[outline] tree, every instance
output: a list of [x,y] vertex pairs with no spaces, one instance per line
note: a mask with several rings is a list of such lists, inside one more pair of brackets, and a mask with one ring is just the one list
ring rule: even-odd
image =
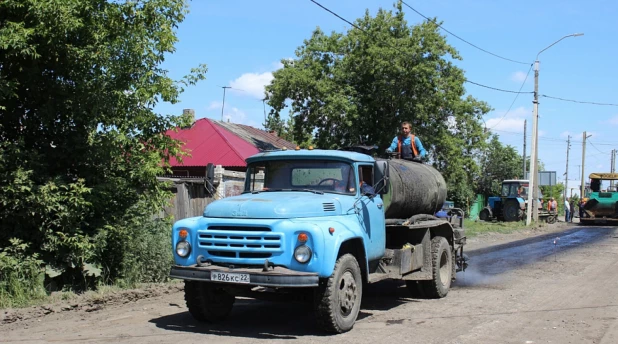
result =
[[[395,6],[395,12],[380,9],[374,18],[367,13],[355,21],[355,26],[345,33],[326,34],[318,28],[297,50],[295,60],[281,60],[284,67],[275,72],[273,82],[266,87],[267,99],[271,109],[266,124],[267,128],[279,131],[290,131],[296,141],[304,141],[306,136],[312,136],[317,147],[328,149],[357,144],[361,136],[365,142],[377,144],[384,150],[396,134],[402,121],[410,121],[414,133],[420,137],[429,152],[430,160],[444,175],[449,184],[449,197],[462,205],[468,197],[473,197],[473,179],[478,171],[474,155],[484,144],[485,136],[480,120],[490,109],[487,104],[470,97],[464,97],[464,72],[450,61],[462,59],[455,49],[447,44],[434,20],[410,27],[405,20],[400,1]],[[294,126],[287,129],[280,113],[287,107]]]
[[486,149],[480,159],[481,174],[477,182],[477,192],[487,197],[491,196],[500,195],[501,191],[501,185],[503,180],[521,178],[521,158],[515,148],[509,145],[503,145],[499,140],[498,135],[492,135]]
[[0,5],[0,247],[8,246],[11,238],[22,240],[47,263],[78,279],[85,262],[94,261],[102,264],[109,256],[95,254],[133,241],[145,230],[138,225],[146,223],[169,196],[154,177],[162,173],[169,158],[181,154],[178,143],[164,134],[166,130],[184,124],[187,118],[158,114],[152,109],[160,101],[176,102],[183,88],[205,78],[206,67],[201,65],[180,81],[173,81],[160,66],[166,55],[174,52],[175,30],[188,11],[184,0],[134,0],[118,1],[96,0],[4,0]]

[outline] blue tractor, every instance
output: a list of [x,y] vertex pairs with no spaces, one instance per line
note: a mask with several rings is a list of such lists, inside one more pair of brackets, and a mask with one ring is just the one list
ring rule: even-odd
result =
[[[479,214],[479,219],[485,221],[497,220],[509,222],[522,220],[525,214],[526,207],[529,189],[529,180],[506,180],[502,182],[501,192],[501,196],[492,196],[488,198],[488,204]],[[539,189],[539,198],[543,199],[542,196]]]

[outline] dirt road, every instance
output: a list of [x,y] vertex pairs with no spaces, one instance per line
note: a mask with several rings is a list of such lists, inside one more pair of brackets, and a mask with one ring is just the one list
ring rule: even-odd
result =
[[562,343],[618,343],[618,229],[611,227],[565,227],[551,232],[490,236],[472,240],[469,246],[470,268],[464,273],[458,273],[458,280],[447,297],[440,300],[418,300],[409,298],[405,286],[397,282],[387,282],[371,285],[365,293],[360,316],[353,330],[345,334],[330,336],[317,331],[309,308],[299,304],[268,303],[245,299],[238,300],[230,319],[225,323],[210,325],[195,322],[188,313],[183,300],[183,294],[174,287],[170,293],[120,304],[109,304],[102,307],[50,313],[44,316],[0,325],[0,342],[31,343],[67,342],[152,343],[254,343],[282,339],[288,341],[344,343]]

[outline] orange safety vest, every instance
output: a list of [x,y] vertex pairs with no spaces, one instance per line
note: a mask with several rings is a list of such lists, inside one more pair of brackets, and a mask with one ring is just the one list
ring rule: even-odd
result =
[[[418,156],[418,152],[416,147],[415,144],[415,136],[414,134],[410,134],[409,136],[411,141],[411,147],[414,154],[414,156]],[[401,153],[401,148],[403,141],[401,134],[399,137],[398,135],[398,152],[400,155],[401,157],[402,151]]]

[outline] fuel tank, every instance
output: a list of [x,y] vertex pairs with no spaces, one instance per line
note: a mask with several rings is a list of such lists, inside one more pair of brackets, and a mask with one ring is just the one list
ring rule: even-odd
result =
[[388,193],[384,195],[385,215],[386,219],[404,219],[419,214],[434,214],[441,209],[446,198],[447,192],[446,182],[441,174],[436,169],[429,165],[419,163],[405,160],[395,159],[388,161],[389,165],[390,185],[388,189]]

